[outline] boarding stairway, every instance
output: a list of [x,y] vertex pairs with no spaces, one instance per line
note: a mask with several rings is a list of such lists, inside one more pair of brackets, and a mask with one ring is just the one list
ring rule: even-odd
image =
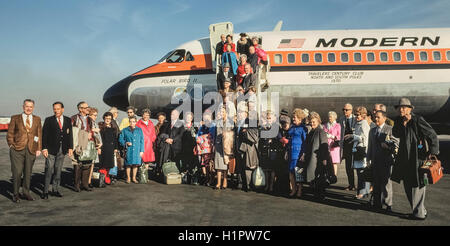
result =
[[[257,90],[257,104],[258,117],[260,116],[261,112],[271,108],[272,107],[270,93],[264,94],[268,98],[262,98],[262,93],[269,89],[269,81],[270,61],[270,57],[267,55],[268,65],[264,65],[260,64],[256,72],[257,76],[256,86]],[[230,22],[223,22],[221,23],[212,24],[209,26],[210,40],[211,56],[212,68],[216,75],[221,71],[221,61],[219,57],[216,53],[216,45],[221,41],[220,37],[222,34],[227,35],[233,35],[233,24]],[[260,100],[266,99],[265,104]],[[277,26],[281,26],[280,22]],[[266,105],[270,105],[269,107]]]

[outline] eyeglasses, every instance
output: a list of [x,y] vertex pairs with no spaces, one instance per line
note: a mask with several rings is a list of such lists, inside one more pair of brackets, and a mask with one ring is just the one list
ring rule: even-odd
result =
[[88,107],[79,107],[82,109],[86,109],[90,107]]
[[351,111],[353,109],[344,109],[346,108],[342,109],[344,111]]

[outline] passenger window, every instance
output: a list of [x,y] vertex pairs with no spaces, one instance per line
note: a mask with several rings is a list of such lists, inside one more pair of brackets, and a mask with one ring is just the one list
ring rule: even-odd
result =
[[440,61],[441,59],[441,55],[440,51],[433,51],[433,59],[436,61]]
[[315,53],[315,54],[314,58],[315,62],[320,63],[322,62],[322,54],[320,53]]
[[348,62],[349,61],[349,57],[348,53],[341,53],[341,62]]
[[288,58],[287,56],[288,60],[288,63],[295,63],[296,60],[295,55],[296,54],[288,54]]
[[415,52],[407,52],[407,61],[414,61],[415,60],[414,53]]
[[282,62],[282,55],[280,54],[275,54],[274,58],[276,58],[274,60],[275,64],[281,64]]
[[362,58],[362,57],[361,53],[357,52],[355,53],[354,54],[354,61],[357,62],[361,62]]
[[427,52],[423,51],[421,51],[420,54],[420,60],[423,61],[427,61],[428,59],[428,57]]
[[173,54],[169,56],[166,60],[169,63],[179,63],[183,61],[184,59],[185,54],[185,50],[176,50]]
[[328,62],[333,62],[333,64],[336,60],[335,53],[328,53],[327,57],[328,55]]
[[304,54],[306,53],[302,54],[302,63],[309,63],[309,54]]
[[383,62],[387,62],[388,60],[388,56],[387,52],[381,52],[380,55],[380,60]]
[[192,54],[188,51],[186,55],[186,61],[194,61],[194,58]]
[[374,62],[375,60],[375,56],[373,52],[369,52],[368,54],[367,52],[367,61],[370,62]]
[[446,52],[447,61],[448,59],[450,62],[450,50]]
[[401,61],[401,53],[399,52],[394,52],[393,55],[393,59],[396,63],[397,62]]

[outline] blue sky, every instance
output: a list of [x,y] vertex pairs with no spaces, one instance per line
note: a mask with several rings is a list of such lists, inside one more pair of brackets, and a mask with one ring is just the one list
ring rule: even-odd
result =
[[101,114],[109,108],[102,101],[104,91],[117,81],[137,71],[154,63],[170,50],[184,42],[208,36],[208,26],[213,23],[228,21],[233,21],[235,32],[270,31],[280,19],[284,21],[283,30],[307,30],[439,27],[450,27],[450,0],[329,0],[301,1],[210,1],[203,0],[133,1],[108,0],[94,1],[81,0],[47,1],[34,0],[24,1],[0,0],[0,115],[9,115],[21,112],[21,105],[24,98],[34,98],[37,103],[35,112],[42,117],[52,115],[51,104],[57,100],[64,101],[67,115],[75,113],[75,106],[78,101],[85,100],[91,105],[99,108]]

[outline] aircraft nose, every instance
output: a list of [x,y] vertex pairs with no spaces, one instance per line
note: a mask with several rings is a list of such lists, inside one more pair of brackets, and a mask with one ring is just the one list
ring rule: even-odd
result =
[[112,107],[116,107],[120,110],[121,110],[125,111],[128,106],[129,106],[128,95],[128,88],[130,84],[133,80],[130,76],[118,82],[111,87],[104,93],[103,100],[106,104]]

